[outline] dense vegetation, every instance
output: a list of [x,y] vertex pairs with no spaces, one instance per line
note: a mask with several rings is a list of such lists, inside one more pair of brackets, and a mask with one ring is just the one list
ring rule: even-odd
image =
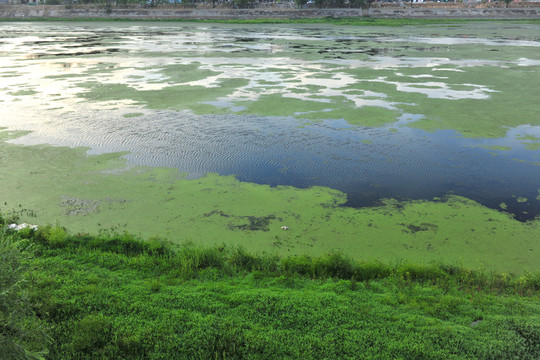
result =
[[319,258],[301,257],[280,258],[268,254],[252,255],[241,249],[225,246],[203,247],[193,244],[174,246],[161,239],[142,240],[129,234],[103,232],[95,236],[84,234],[70,235],[60,226],[45,226],[38,229],[11,230],[5,225],[13,221],[5,217],[0,222],[0,359],[11,359],[354,359],[540,359],[540,273],[526,273],[519,277],[438,264],[424,265],[402,263],[391,265],[375,262],[357,262],[335,252]]

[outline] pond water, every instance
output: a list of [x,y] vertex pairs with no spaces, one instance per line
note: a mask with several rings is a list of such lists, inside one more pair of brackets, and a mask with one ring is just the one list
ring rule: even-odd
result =
[[46,144],[89,147],[89,153],[122,152],[132,165],[173,167],[193,178],[212,172],[236,176],[239,180],[264,184],[306,187],[321,185],[346,192],[349,207],[373,206],[385,198],[430,200],[452,194],[465,196],[487,206],[512,213],[519,220],[529,220],[540,214],[540,120],[538,116],[540,87],[540,26],[534,24],[489,22],[417,27],[344,27],[313,25],[221,25],[174,23],[0,23],[0,103],[2,107],[0,127],[31,132],[11,142],[23,144]]

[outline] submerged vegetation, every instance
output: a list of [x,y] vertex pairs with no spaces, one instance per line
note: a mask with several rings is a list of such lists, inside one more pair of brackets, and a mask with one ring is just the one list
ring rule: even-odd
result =
[[98,235],[78,234],[72,235],[60,226],[44,226],[37,229],[10,230],[6,226],[12,219],[3,218],[0,230],[2,301],[0,332],[1,349],[12,359],[34,358],[57,359],[294,359],[348,358],[407,359],[537,359],[540,355],[540,273],[526,273],[519,277],[493,272],[476,271],[442,264],[421,265],[409,263],[386,264],[381,262],[352,260],[338,252],[317,257],[299,256],[280,257],[265,253],[254,255],[238,247],[224,245],[208,247],[187,243],[177,246],[155,237],[145,241],[128,233],[102,232]]

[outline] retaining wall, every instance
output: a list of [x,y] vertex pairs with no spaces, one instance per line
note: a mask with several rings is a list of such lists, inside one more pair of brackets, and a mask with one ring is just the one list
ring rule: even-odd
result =
[[461,18],[476,19],[540,19],[540,6],[521,7],[476,7],[466,6],[458,7],[454,6],[441,8],[437,7],[420,6],[415,4],[390,7],[373,7],[369,10],[355,9],[292,9],[280,8],[248,9],[168,8],[146,9],[136,9],[112,8],[110,14],[103,8],[74,8],[68,9],[62,5],[33,6],[21,5],[0,5],[0,18],[16,19],[35,18],[106,18],[149,19],[244,19],[271,18],[281,19],[292,18],[347,17],[369,16],[379,18],[420,18],[453,19]]

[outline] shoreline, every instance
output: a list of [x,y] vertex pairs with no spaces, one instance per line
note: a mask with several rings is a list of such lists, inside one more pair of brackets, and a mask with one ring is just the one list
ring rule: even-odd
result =
[[411,5],[372,7],[368,9],[349,8],[329,9],[308,8],[304,9],[290,8],[265,8],[243,9],[217,8],[186,8],[176,7],[147,9],[143,8],[105,8],[80,6],[69,8],[63,5],[40,5],[36,6],[0,5],[0,20],[6,21],[15,20],[131,20],[182,20],[186,21],[195,20],[239,20],[243,21],[256,20],[293,20],[356,18],[364,20],[373,18],[382,19],[485,20],[501,20],[540,19],[540,2],[538,3],[526,3],[528,6],[514,4],[509,7],[475,7],[467,5],[443,7],[425,6],[430,4],[417,4]]

